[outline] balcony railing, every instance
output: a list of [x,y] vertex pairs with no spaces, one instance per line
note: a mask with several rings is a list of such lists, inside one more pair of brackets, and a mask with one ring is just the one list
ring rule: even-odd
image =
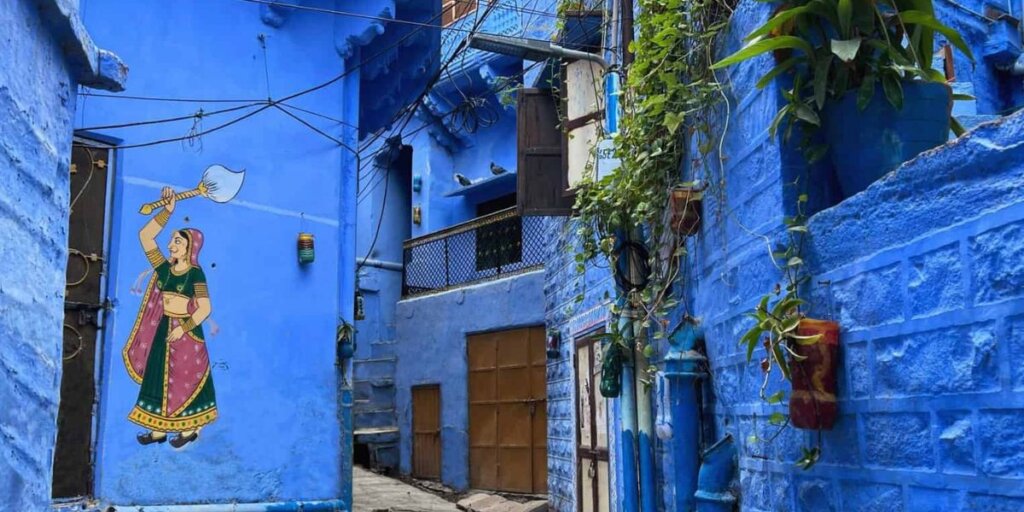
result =
[[541,267],[544,255],[543,236],[543,221],[541,217],[520,217],[513,207],[417,238],[408,240],[404,244],[403,296],[407,297],[443,290],[521,273]]

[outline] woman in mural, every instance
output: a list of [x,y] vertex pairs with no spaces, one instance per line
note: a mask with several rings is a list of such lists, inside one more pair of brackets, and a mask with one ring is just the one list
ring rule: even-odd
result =
[[154,270],[143,296],[143,302],[123,352],[123,357],[129,374],[141,387],[136,404],[129,415],[130,421],[146,428],[148,432],[138,435],[138,442],[144,445],[166,442],[169,433],[178,433],[169,443],[176,449],[197,440],[200,429],[217,419],[217,409],[208,353],[201,324],[208,318],[212,310],[205,275],[199,264],[199,253],[204,242],[203,234],[195,229],[184,229],[173,232],[168,248],[169,259],[162,254],[155,240],[168,221],[177,201],[171,188],[163,188],[162,197],[168,204],[149,220],[139,233],[141,245]]

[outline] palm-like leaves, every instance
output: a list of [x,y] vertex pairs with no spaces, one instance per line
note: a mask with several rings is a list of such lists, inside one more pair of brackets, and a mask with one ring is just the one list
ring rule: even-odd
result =
[[773,134],[782,121],[798,121],[817,126],[818,114],[827,100],[840,98],[848,91],[857,90],[859,108],[866,108],[874,93],[875,85],[880,83],[887,100],[898,109],[902,106],[903,96],[901,82],[905,80],[945,81],[943,74],[933,69],[931,63],[935,34],[938,33],[973,61],[972,52],[958,33],[935,19],[931,0],[792,0],[784,5],[760,27],[749,34],[745,47],[712,65],[716,70],[771,52],[785,55],[762,77],[756,87],[763,88],[777,77],[795,71],[794,87],[785,96],[789,104],[782,108],[773,125]]

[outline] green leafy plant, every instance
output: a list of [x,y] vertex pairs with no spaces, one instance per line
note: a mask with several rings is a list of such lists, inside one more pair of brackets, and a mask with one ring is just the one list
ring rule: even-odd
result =
[[[745,47],[712,65],[716,69],[736,64],[772,51],[777,64],[760,78],[757,87],[764,88],[778,76],[793,73],[793,87],[782,92],[786,102],[769,127],[773,138],[782,123],[786,122],[785,137],[789,139],[795,125],[801,124],[812,129],[821,126],[820,113],[827,101],[839,99],[849,92],[857,94],[857,108],[865,109],[875,93],[876,84],[880,84],[887,101],[896,108],[903,108],[903,81],[920,80],[945,83],[945,76],[931,67],[935,35],[939,34],[973,61],[971,50],[958,33],[935,18],[931,0],[793,0],[785,2],[761,27],[748,34]],[[824,148],[806,145],[807,157],[813,161],[824,155]],[[962,133],[962,128],[953,118],[952,127],[957,134]]]
[[[758,346],[764,347],[764,355],[760,362],[763,378],[759,396],[769,405],[779,405],[785,400],[785,392],[781,390],[767,396],[767,390],[771,375],[777,370],[786,382],[792,382],[793,364],[805,359],[794,350],[797,345],[814,345],[820,341],[821,335],[800,335],[798,329],[805,316],[801,308],[807,303],[800,297],[801,286],[809,279],[803,270],[804,264],[802,255],[808,231],[803,209],[808,199],[804,193],[798,197],[796,214],[785,219],[787,243],[781,248],[772,252],[773,261],[782,273],[784,283],[775,285],[774,289],[762,296],[755,308],[747,314],[755,322],[740,340],[740,344],[745,346],[747,361],[752,361]],[[803,448],[802,455],[796,464],[804,469],[808,469],[816,463],[820,455],[820,430],[818,446]],[[780,428],[768,441],[773,440],[776,435],[789,425],[789,416],[781,412],[773,412],[769,417],[769,424]]]
[[[587,264],[601,254],[615,265],[616,234],[629,233],[649,247],[647,286],[627,297],[631,307],[641,312],[637,327],[652,328],[654,340],[668,336],[668,313],[679,304],[672,296],[672,287],[680,272],[680,258],[685,252],[685,243],[669,229],[671,214],[670,194],[673,188],[680,183],[684,161],[697,160],[712,150],[719,135],[712,130],[712,120],[723,92],[711,69],[715,39],[727,25],[732,6],[725,0],[639,0],[638,37],[629,45],[635,57],[624,80],[619,98],[623,113],[614,143],[616,156],[622,161],[620,168],[598,180],[591,176],[577,186],[578,238],[583,242],[576,249],[577,269],[582,272]],[[639,346],[643,353],[653,352],[653,347]],[[623,336],[616,332],[613,336],[622,343]],[[698,147],[689,147],[691,141],[699,141]]]

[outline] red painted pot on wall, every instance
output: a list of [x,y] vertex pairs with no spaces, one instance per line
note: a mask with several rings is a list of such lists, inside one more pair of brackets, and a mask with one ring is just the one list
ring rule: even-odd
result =
[[670,201],[671,205],[671,229],[680,236],[691,236],[699,231],[701,223],[702,202],[703,194],[702,190],[686,187],[677,187],[672,190]]
[[835,322],[823,320],[802,319],[798,328],[798,334],[804,336],[821,335],[819,341],[812,345],[797,345],[793,351],[807,359],[792,362],[792,393],[790,399],[790,416],[792,425],[804,429],[816,429],[830,430],[833,426],[838,414],[836,390],[839,359],[839,325]]

